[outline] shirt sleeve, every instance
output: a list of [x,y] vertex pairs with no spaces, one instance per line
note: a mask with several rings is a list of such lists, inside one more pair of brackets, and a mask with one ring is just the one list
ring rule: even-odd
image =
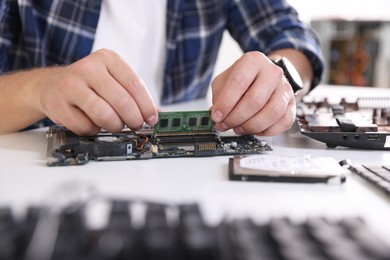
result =
[[12,44],[13,45],[18,41],[18,37],[16,33],[20,31],[20,22],[19,15],[17,11],[17,1],[0,1],[0,62],[0,74],[2,74],[10,70],[11,70],[11,66],[10,61],[13,59],[9,56],[13,55],[11,48]]
[[228,10],[229,14],[227,25],[229,31],[233,38],[237,41],[244,52],[257,50],[267,54],[277,49],[292,48],[302,51],[308,58],[314,70],[314,78],[312,83],[312,87],[318,85],[322,79],[324,68],[324,60],[317,35],[308,25],[299,20],[296,10],[284,0],[232,0]]

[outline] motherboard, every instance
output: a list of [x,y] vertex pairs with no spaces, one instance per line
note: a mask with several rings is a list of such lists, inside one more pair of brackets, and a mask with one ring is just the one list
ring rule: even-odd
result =
[[334,148],[338,146],[360,149],[390,150],[390,98],[384,97],[370,97],[366,98],[358,98],[355,100],[349,100],[342,98],[337,102],[332,102],[326,98],[316,101],[311,100],[307,101],[303,101],[298,104],[297,118],[301,133],[312,138],[325,143],[329,147]]
[[92,160],[100,161],[111,160],[131,160],[161,158],[188,157],[199,157],[244,154],[257,154],[272,150],[268,144],[252,135],[244,135],[240,136],[233,133],[220,133],[215,128],[215,124],[211,119],[210,110],[200,111],[160,112],[157,124],[153,128],[147,125],[136,131],[125,129],[118,133],[114,133],[103,131],[93,136],[79,136],[62,126],[58,125],[50,126],[46,135],[47,141],[47,165],[54,166],[80,165]]

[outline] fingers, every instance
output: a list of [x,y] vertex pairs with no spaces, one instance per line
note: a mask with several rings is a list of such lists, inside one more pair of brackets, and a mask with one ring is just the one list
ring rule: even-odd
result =
[[91,88],[86,87],[84,88],[80,88],[77,95],[74,97],[73,102],[74,106],[77,106],[95,125],[100,127],[108,131],[113,132],[118,132],[122,130],[124,126],[124,122],[118,114],[110,104],[98,94],[94,92]]
[[142,125],[143,121],[153,126],[157,121],[157,108],[151,97],[149,92],[144,83],[125,61],[121,59],[119,55],[111,51],[105,50],[100,51],[94,54],[101,56],[106,62],[108,76],[109,74],[118,83],[112,82],[105,82],[114,89],[113,90],[102,84],[99,84],[99,81],[93,83],[98,91],[102,96],[107,97],[109,103],[113,105],[114,108],[128,126],[138,127]]
[[[238,134],[276,135],[290,128],[295,119],[295,97],[289,84],[283,74],[282,70],[271,62],[264,55],[255,52],[246,54],[231,67],[216,78],[213,82],[213,101],[212,112],[213,120],[217,122],[216,128],[221,131],[232,129]],[[218,117],[218,111],[222,111],[219,115],[221,118]]]
[[140,110],[137,105],[133,97],[111,76],[106,68],[103,66],[98,69],[95,69],[90,72],[86,82],[86,88],[79,88],[78,93],[73,100],[75,105],[85,112],[96,124],[109,131],[113,132],[114,130],[118,131],[122,130],[125,121],[130,129],[136,129],[143,125],[144,120]]
[[158,114],[157,109],[145,85],[128,64],[112,51],[106,50],[100,50],[82,59],[71,65],[64,67],[50,68],[48,76],[44,78],[44,87],[41,87],[40,96],[41,111],[55,122],[60,123],[76,133],[84,135],[93,134],[102,128],[111,132],[117,132],[123,129],[125,124],[132,129],[137,129],[145,122],[152,126],[156,123]]
[[54,123],[64,125],[73,132],[79,135],[91,135],[95,134],[99,132],[101,128],[94,123],[86,114],[77,107],[68,103],[66,97],[68,92],[64,92],[63,98],[54,97],[44,104],[47,111],[46,115],[51,119]]
[[[241,125],[233,129],[238,134],[253,134],[267,136],[271,136],[276,135],[285,131],[289,129],[293,123],[295,119],[296,113],[296,107],[295,98],[289,95],[289,91],[276,90],[273,94],[270,99],[261,111],[260,111]],[[283,84],[286,87],[290,87],[288,81]]]
[[250,118],[254,116],[262,110],[263,110],[269,101],[272,95],[281,95],[277,92],[279,84],[282,84],[283,78],[282,72],[280,72],[280,68],[276,68],[276,71],[267,72],[268,74],[273,76],[271,77],[263,77],[259,75],[244,94],[230,113],[224,120],[222,123],[217,124],[218,129],[222,131],[242,125],[245,122]]
[[71,71],[84,80],[85,88],[79,87],[78,94],[73,97],[74,105],[78,107],[98,126],[112,132],[122,130],[125,123],[130,129],[137,129],[141,127],[144,122],[153,125],[157,122],[157,109],[144,83],[136,74],[127,63],[122,60],[116,53],[108,50],[101,50],[92,54],[86,59],[81,60],[72,65]]
[[82,79],[72,74],[68,75],[67,68],[55,68],[51,75],[66,75],[62,80],[57,77],[53,78],[55,82],[59,81],[56,86],[51,80],[46,81],[50,87],[42,94],[42,106],[45,114],[54,122],[65,126],[74,132],[81,135],[89,135],[97,133],[102,128],[114,132],[120,131],[123,127],[124,123],[107,102],[99,96],[90,88],[86,84]]
[[295,120],[296,116],[296,106],[295,101],[293,98],[292,100],[289,104],[286,110],[286,112],[280,120],[266,129],[261,132],[260,132],[255,135],[268,136],[274,136],[283,132],[291,128],[291,127]]
[[63,112],[63,116],[61,117],[61,121],[55,121],[55,123],[60,124],[65,126],[73,132],[78,135],[85,136],[94,135],[98,133],[98,132],[102,129],[93,122],[91,120],[85,113],[78,108],[73,106],[67,106]]
[[212,119],[218,123],[223,121],[230,113],[234,108],[244,94],[252,84],[260,72],[260,63],[262,59],[266,59],[264,55],[258,52],[254,52],[245,54],[235,63],[216,80],[212,82],[213,88],[213,100]]

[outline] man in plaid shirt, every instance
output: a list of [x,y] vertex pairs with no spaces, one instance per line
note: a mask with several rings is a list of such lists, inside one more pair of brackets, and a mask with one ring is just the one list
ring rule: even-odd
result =
[[[133,66],[131,57],[127,59],[115,49],[100,44],[102,37],[111,40],[105,33],[114,30],[113,36],[136,41],[137,32],[144,37],[134,48],[138,51],[128,55],[133,57],[140,52],[136,48],[148,43],[153,34],[138,29],[145,28],[152,30],[157,26],[163,24],[156,32],[163,31],[163,41],[158,40],[155,48],[162,47],[164,53],[161,66],[152,62],[151,70],[161,71],[159,102],[164,105],[205,97],[209,86],[223,33],[226,28],[245,53],[238,60],[212,81],[212,118],[216,123],[217,129],[223,131],[232,129],[239,134],[276,135],[290,128],[295,119],[296,97],[282,70],[270,60],[287,57],[298,71],[303,82],[302,95],[318,84],[323,72],[323,59],[316,36],[311,29],[299,20],[296,11],[284,0],[130,0],[2,0],[0,7],[0,134],[18,131],[28,127],[55,123],[62,124],[79,135],[92,135],[103,129],[114,132],[120,131],[125,125],[132,129],[138,129],[144,122],[153,126],[158,120],[158,108],[142,77]],[[103,27],[114,20],[125,19],[124,28],[117,26]],[[140,63],[139,70],[146,68],[147,60]],[[142,25],[132,24],[136,19],[143,20]],[[148,28],[146,17],[154,21]],[[164,17],[159,21],[155,16]],[[120,44],[121,39],[112,44]],[[154,12],[151,7],[158,7]]]

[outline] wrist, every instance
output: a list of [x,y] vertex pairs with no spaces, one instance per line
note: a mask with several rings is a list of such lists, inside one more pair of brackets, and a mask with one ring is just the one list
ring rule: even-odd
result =
[[284,75],[290,84],[294,93],[296,94],[301,90],[303,89],[303,83],[300,75],[297,70],[294,66],[289,60],[288,58],[284,57],[279,57],[281,58],[271,59],[271,60],[274,64],[278,66],[283,70],[284,74]]
[[46,117],[46,114],[42,102],[44,98],[46,88],[47,90],[48,82],[47,84],[48,79],[52,73],[50,68],[37,68],[29,70],[20,72],[14,75],[17,75],[17,83],[19,86],[19,91],[21,94],[21,103],[27,111],[28,116],[33,122],[33,123]]
[[18,131],[30,125],[43,118],[44,118],[44,114],[39,110],[38,101],[38,96],[35,92],[36,87],[35,85],[36,81],[35,74],[31,71],[22,71],[18,72],[13,72],[0,76],[0,95],[2,98],[0,104],[0,134],[8,133]]

